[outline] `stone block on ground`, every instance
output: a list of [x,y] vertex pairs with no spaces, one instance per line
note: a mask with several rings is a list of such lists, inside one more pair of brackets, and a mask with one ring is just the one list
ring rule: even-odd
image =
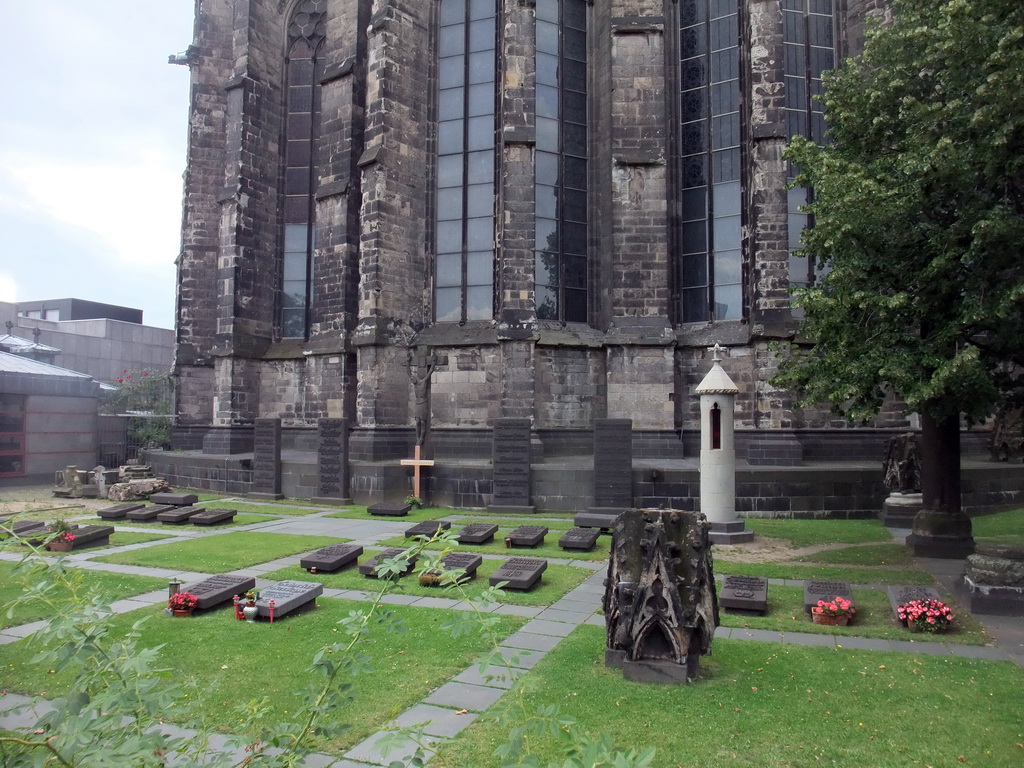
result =
[[177,509],[177,507],[170,505],[149,505],[127,513],[126,516],[127,520],[142,522],[155,521],[159,514]]
[[512,548],[519,547],[536,547],[543,543],[545,537],[549,530],[547,526],[539,526],[528,525],[517,527],[505,535],[505,541],[506,547]]
[[235,595],[240,596],[246,592],[255,588],[256,578],[227,574],[210,577],[184,586],[181,591],[186,591],[195,595],[199,600],[197,608],[201,610],[208,609],[232,600]]
[[150,501],[155,504],[160,504],[184,507],[193,505],[198,502],[198,495],[193,493],[163,492],[150,494]]
[[456,539],[460,544],[482,545],[492,541],[499,528],[497,524],[479,523],[471,523],[462,528],[457,534]]
[[768,608],[768,579],[760,577],[736,575],[726,575],[723,580],[723,585],[719,592],[719,606],[724,609],[762,614],[766,613]]
[[144,479],[132,479],[109,486],[107,493],[107,498],[113,501],[125,502],[142,500],[150,498],[152,494],[171,491],[170,486],[164,478],[146,478]]
[[190,517],[189,520],[193,525],[202,526],[207,526],[231,522],[238,512],[232,508],[208,508]]
[[[369,558],[359,565],[359,573],[365,576],[374,578],[378,578],[377,567],[378,563],[384,560],[396,557],[405,551],[403,548],[389,548],[374,556]],[[409,560],[407,567],[400,575],[404,576],[411,572],[415,564],[416,558],[414,557]]]
[[350,544],[337,544],[321,548],[305,556],[300,559],[300,566],[308,571],[327,572],[332,572],[340,570],[356,562],[358,557],[364,551],[362,546]]
[[92,546],[103,546],[109,544],[109,536],[115,532],[114,526],[100,525],[86,525],[75,528],[72,532],[74,536],[73,549],[79,549]]
[[188,523],[192,517],[204,511],[202,507],[188,506],[182,507],[175,507],[160,513],[156,517],[156,521],[167,524],[183,525]]
[[600,536],[600,530],[595,528],[574,528],[565,532],[559,539],[558,543],[561,548],[565,550],[573,550],[590,551],[594,549]]
[[394,517],[407,516],[412,507],[411,505],[401,502],[379,502],[368,507],[368,514],[375,516],[385,516]]
[[547,560],[537,558],[511,557],[489,577],[489,585],[494,586],[502,582],[507,582],[503,589],[521,591],[530,591],[540,583],[542,574],[548,566]]
[[271,601],[273,601],[274,617],[276,619],[312,602],[323,593],[323,585],[319,583],[286,580],[277,582],[271,586],[261,590],[256,603],[259,610],[258,616],[270,618]]
[[128,502],[106,507],[97,511],[97,515],[101,518],[107,520],[124,519],[128,513],[145,507],[145,504],[137,502]]
[[844,581],[822,580],[806,580],[804,584],[804,612],[811,613],[811,607],[817,606],[819,600],[830,601],[839,596],[854,603],[850,584]]
[[439,531],[448,531],[451,527],[451,522],[446,520],[433,520],[419,523],[407,529],[404,534],[406,538],[411,538],[417,536],[423,536],[429,538],[433,538]]

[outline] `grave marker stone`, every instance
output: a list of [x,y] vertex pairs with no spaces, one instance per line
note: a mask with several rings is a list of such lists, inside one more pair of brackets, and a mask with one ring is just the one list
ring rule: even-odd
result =
[[849,582],[842,581],[820,580],[809,580],[804,582],[804,612],[811,613],[811,607],[816,606],[819,600],[830,601],[838,596],[854,602]]
[[183,507],[178,507],[162,512],[156,516],[156,520],[166,524],[183,525],[188,523],[191,517],[205,510],[201,507],[189,506]]
[[[379,578],[376,568],[379,562],[398,556],[406,550],[399,548],[388,548],[382,552],[366,560],[359,565],[358,569],[361,574],[368,577],[375,578]],[[400,576],[405,576],[411,572],[415,564],[416,558],[414,557],[409,560],[406,569],[401,572]]]
[[574,523],[579,527],[592,527],[610,529],[621,514],[633,506],[632,479],[632,421],[628,419],[595,419],[593,432],[594,454],[593,476],[594,500],[593,506],[575,516]]
[[154,504],[161,505],[180,506],[189,506],[198,502],[198,496],[193,493],[159,492],[150,495],[150,501]]
[[724,576],[723,585],[719,593],[719,604],[721,608],[763,614],[767,612],[768,604],[767,600],[768,586],[768,580],[762,577],[735,575]]
[[462,528],[458,533],[456,539],[461,544],[479,545],[486,544],[492,541],[499,528],[497,524],[477,523],[471,523]]
[[121,519],[125,518],[128,512],[136,511],[143,508],[147,505],[140,503],[123,503],[104,508],[97,511],[97,515],[102,519],[108,520]]
[[323,585],[319,583],[286,580],[277,582],[271,586],[261,590],[256,603],[259,616],[270,617],[270,602],[274,600],[274,619],[278,618],[311,602],[315,603],[315,598],[323,594]]
[[898,623],[906,625],[906,621],[899,621],[897,607],[912,600],[932,600],[941,601],[941,597],[936,589],[932,587],[915,585],[889,586],[887,589],[894,620]]
[[489,577],[489,585],[494,586],[502,582],[508,582],[503,588],[520,591],[530,591],[540,582],[542,573],[546,570],[548,564],[547,560],[537,558],[511,557]]
[[236,595],[240,595],[255,588],[256,578],[250,577],[224,574],[210,577],[201,581],[185,586],[181,591],[186,591],[195,595],[199,600],[196,608],[203,610],[214,607],[220,604],[231,600]]
[[338,544],[321,548],[305,556],[300,559],[300,566],[308,571],[331,572],[340,570],[356,562],[358,557],[364,551],[362,546],[350,544]]
[[346,419],[332,418],[324,418],[318,420],[318,485],[317,496],[313,499],[313,503],[344,505],[352,503],[349,490],[349,423]]
[[[480,555],[469,553],[452,552],[442,556],[441,561],[446,571],[460,570],[465,571],[458,583],[464,583],[475,578],[477,570],[484,560]],[[425,570],[420,574],[419,583],[424,586],[442,586],[442,570]]]
[[561,548],[567,550],[576,550],[589,551],[594,549],[600,535],[599,529],[593,528],[574,528],[565,532],[560,538],[558,543]]
[[368,514],[375,516],[391,516],[393,517],[406,516],[412,508],[411,505],[401,502],[379,502],[368,507]]
[[448,531],[451,527],[451,522],[444,520],[433,520],[419,523],[407,529],[404,534],[406,538],[411,538],[417,536],[424,536],[428,538],[433,538],[439,531]]
[[252,490],[247,495],[252,498],[271,500],[278,500],[284,498],[281,492],[281,420],[277,418],[259,418],[255,420],[254,435],[254,450]]
[[138,509],[131,511],[126,514],[126,519],[143,522],[156,520],[159,514],[177,509],[179,508],[173,505],[159,504],[146,506]]
[[535,547],[543,543],[545,537],[549,530],[546,526],[528,526],[519,526],[508,533],[505,538],[506,547]]
[[531,491],[530,419],[510,418],[499,418],[494,421],[492,464],[492,502],[488,507],[488,511],[505,514],[533,514],[536,508],[530,503]]
[[236,516],[237,510],[230,508],[209,508],[191,516],[188,520],[194,525],[213,525],[221,523],[229,522]]

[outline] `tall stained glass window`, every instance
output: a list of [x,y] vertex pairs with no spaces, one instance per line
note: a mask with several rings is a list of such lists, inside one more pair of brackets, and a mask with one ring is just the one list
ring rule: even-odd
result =
[[[822,72],[835,68],[835,31],[834,0],[782,0],[785,56],[784,65],[786,102],[785,109],[788,137],[803,136],[820,144],[825,142],[824,106],[817,98],[823,93]],[[814,281],[814,263],[806,257],[793,255],[793,251],[802,247],[801,234],[811,223],[809,215],[799,208],[811,200],[812,190],[804,187],[788,189],[789,274],[790,284],[796,286],[807,286]],[[791,166],[788,173],[791,179],[797,174]]]
[[737,0],[679,0],[680,26],[680,149],[681,223],[677,280],[680,290],[680,317],[683,322],[740,319],[742,315],[740,58],[739,53],[739,5]]
[[497,25],[496,0],[441,0],[438,47],[439,65],[436,235],[435,318],[438,322],[492,319],[494,298],[495,168],[495,125]]
[[577,322],[587,322],[587,143],[587,0],[536,0],[535,292],[538,318]]
[[320,80],[324,66],[321,52],[324,40],[327,0],[302,0],[294,10],[288,29],[288,50],[286,66],[285,164],[284,173],[284,225],[280,317],[281,336],[288,338],[302,338],[308,334],[310,289],[315,241],[315,209],[314,188],[317,181],[317,142],[320,119]]

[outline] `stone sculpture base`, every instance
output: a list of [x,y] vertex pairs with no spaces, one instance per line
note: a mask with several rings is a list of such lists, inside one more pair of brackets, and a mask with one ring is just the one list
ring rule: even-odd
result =
[[908,529],[912,528],[915,516],[922,507],[922,493],[893,493],[885,500],[880,518],[884,525],[891,528],[903,528]]

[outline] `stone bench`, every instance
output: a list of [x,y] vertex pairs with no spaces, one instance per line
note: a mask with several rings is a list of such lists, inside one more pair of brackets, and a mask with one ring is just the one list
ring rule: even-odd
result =
[[224,508],[209,508],[191,516],[188,520],[194,525],[213,525],[231,521],[237,513],[236,509]]
[[[319,583],[289,580],[278,582],[271,586],[261,590],[256,603],[259,616],[270,618],[272,621],[310,603],[315,604],[315,598],[323,594],[323,585]],[[271,616],[271,601],[273,601],[273,616]]]
[[128,513],[145,508],[146,505],[141,503],[124,503],[108,507],[106,507],[97,511],[97,516],[105,520],[109,520],[124,519]]
[[198,599],[197,609],[202,610],[208,609],[232,600],[235,595],[240,596],[246,592],[255,588],[256,581],[254,577],[248,577],[225,574],[210,577],[204,580],[187,585],[181,590],[194,594]]
[[183,525],[188,523],[191,517],[203,511],[202,507],[186,506],[184,507],[177,507],[160,513],[156,516],[156,520],[162,523],[176,525]]
[[305,556],[300,559],[300,566],[308,571],[327,572],[337,571],[357,561],[358,556],[364,551],[362,546],[349,544],[338,544],[328,546],[317,550]]

